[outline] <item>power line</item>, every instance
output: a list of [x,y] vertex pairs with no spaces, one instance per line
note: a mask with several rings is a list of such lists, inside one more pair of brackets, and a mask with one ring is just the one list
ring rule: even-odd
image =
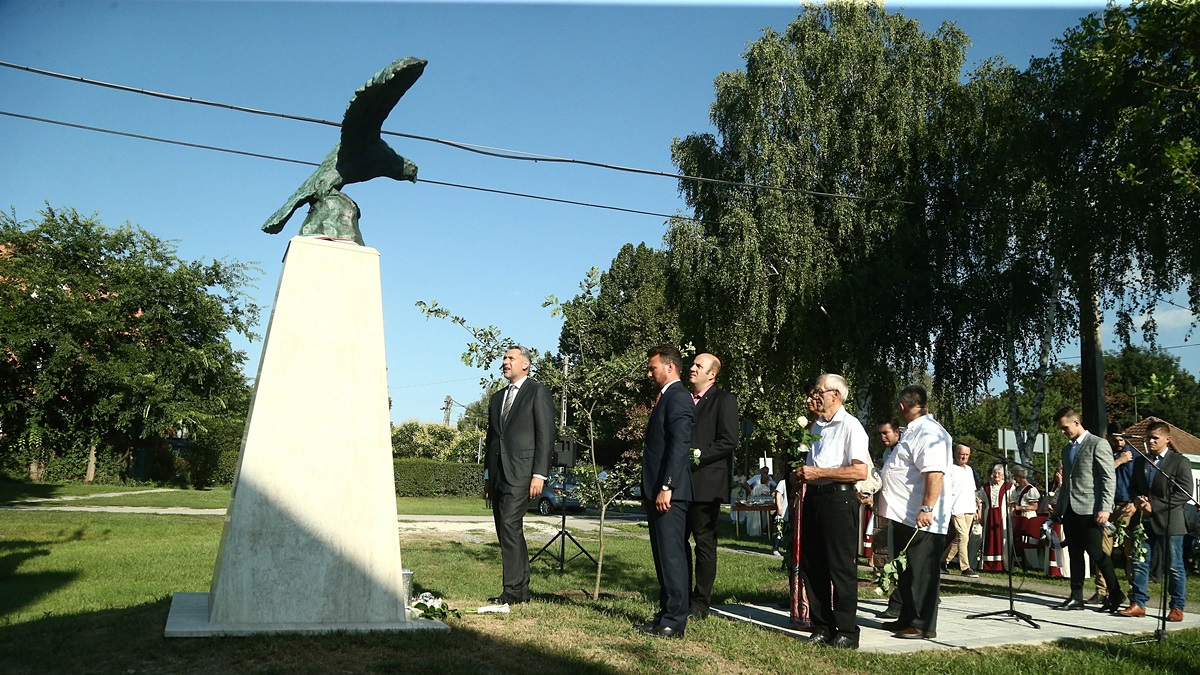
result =
[[[1158,347],[1155,349],[1164,350],[1170,350],[1183,348],[1200,346],[1200,343],[1195,343],[1191,344],[1176,345],[1172,346]],[[1076,360],[1083,358],[1080,356],[1063,356],[1065,357],[1059,357],[1059,361]]]
[[[72,123],[0,110],[0,115],[84,130],[149,141],[251,157],[318,167],[318,163],[209,145],[193,143]],[[698,219],[678,214],[670,214],[546,196],[498,189],[419,178],[417,182],[428,184],[523,198],[634,214],[694,221]]]
[[[622,172],[696,182],[779,192],[804,194],[809,196],[888,204],[915,205],[915,202],[899,199],[866,197],[780,186],[773,186],[643,169],[587,160],[559,157],[538,153],[500,148],[464,142],[383,130],[382,134],[438,144],[491,157],[521,161],[573,164]],[[334,121],[263,110],[139,88],[54,72],[23,65],[0,61],[1,66],[45,76],[173,101],[202,105],[253,114],[331,126],[340,128],[341,124]]]

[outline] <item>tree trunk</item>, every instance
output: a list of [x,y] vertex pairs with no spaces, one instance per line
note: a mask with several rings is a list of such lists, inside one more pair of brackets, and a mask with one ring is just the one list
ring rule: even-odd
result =
[[97,460],[96,445],[94,444],[90,446],[87,466],[85,478],[85,482],[92,483],[95,478],[96,464]]
[[1083,427],[1097,436],[1103,437],[1107,430],[1107,418],[1104,382],[1104,367],[1101,337],[1101,318],[1094,276],[1095,272],[1093,262],[1082,275],[1079,294],[1082,397],[1081,408]]

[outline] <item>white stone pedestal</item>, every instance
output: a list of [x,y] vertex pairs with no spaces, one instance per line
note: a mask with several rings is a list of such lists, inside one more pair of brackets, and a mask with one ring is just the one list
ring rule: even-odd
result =
[[209,594],[175,593],[165,633],[168,638],[261,633],[398,630],[447,627],[438,621],[406,620],[390,438],[379,255],[373,248],[300,236],[290,240],[265,342]]

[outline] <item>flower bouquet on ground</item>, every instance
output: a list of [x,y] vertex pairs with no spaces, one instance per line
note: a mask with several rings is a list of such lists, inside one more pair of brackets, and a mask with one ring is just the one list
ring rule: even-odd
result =
[[412,599],[411,607],[415,618],[443,620],[451,616],[458,618],[462,617],[460,611],[451,607],[442,598],[438,598],[427,591]]

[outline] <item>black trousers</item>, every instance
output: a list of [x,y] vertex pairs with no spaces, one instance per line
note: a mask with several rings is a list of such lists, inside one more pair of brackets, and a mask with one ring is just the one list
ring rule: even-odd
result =
[[721,502],[694,502],[689,505],[687,520],[687,534],[694,542],[694,557],[691,547],[685,547],[688,557],[690,600],[690,609],[707,612],[711,606],[712,592],[716,576],[717,537],[716,533],[717,523],[721,510]]
[[491,492],[494,521],[502,557],[502,569],[503,591],[519,600],[528,600],[530,596],[529,586],[530,576],[529,556],[523,529],[523,519],[529,503],[529,487],[513,488],[498,480],[493,486]]
[[643,502],[647,512],[651,547],[657,578],[660,587],[659,608],[654,620],[655,624],[680,631],[685,629],[689,610],[689,595],[688,590],[689,576],[687,547],[687,518],[689,503],[685,501],[672,501],[670,509],[665,513],[659,513],[652,502]]
[[1085,573],[1084,552],[1089,556],[1097,571],[1105,580],[1110,598],[1120,598],[1122,594],[1116,578],[1114,567],[1110,556],[1103,552],[1102,541],[1103,535],[1101,526],[1096,523],[1093,514],[1082,515],[1074,513],[1069,506],[1062,515],[1062,524],[1070,559],[1070,580],[1071,598],[1081,601]]
[[940,571],[942,554],[945,548],[945,534],[933,534],[927,530],[920,530],[902,523],[891,521],[890,526],[893,530],[893,540],[899,548],[892,554],[894,559],[907,544],[907,565],[900,574],[898,588],[901,600],[901,609],[898,621],[902,627],[914,627],[929,631],[936,630],[938,605],[940,592]]
[[802,533],[802,566],[806,578],[811,620],[816,629],[857,639],[859,631],[856,621],[858,587],[856,558],[858,542],[858,501],[853,489],[819,493],[817,486],[810,486],[805,494]]

